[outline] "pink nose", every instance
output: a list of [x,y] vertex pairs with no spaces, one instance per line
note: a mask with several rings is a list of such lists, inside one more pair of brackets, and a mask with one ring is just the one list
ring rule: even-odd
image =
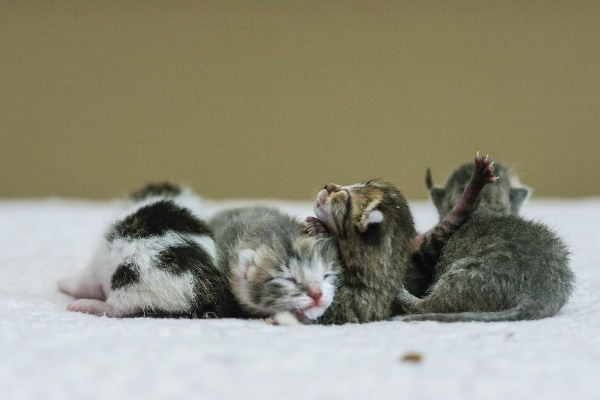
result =
[[341,189],[342,188],[338,185],[331,183],[326,185],[325,185],[324,189],[327,190],[328,193],[332,193],[339,192]]
[[320,300],[322,297],[322,291],[319,289],[311,291],[310,290],[307,294],[308,296],[314,300],[315,304],[318,304]]

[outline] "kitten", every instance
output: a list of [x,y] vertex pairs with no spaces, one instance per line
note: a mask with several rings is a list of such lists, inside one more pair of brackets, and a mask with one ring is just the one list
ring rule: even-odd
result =
[[[397,318],[407,321],[430,320],[445,322],[466,321],[501,321],[539,319],[555,315],[567,301],[573,289],[575,278],[569,266],[569,252],[566,243],[544,224],[527,220],[516,215],[529,192],[525,187],[512,187],[509,170],[496,164],[496,171],[500,177],[498,183],[484,187],[478,207],[446,242],[434,267],[431,286],[422,294],[419,288],[404,288],[397,299],[402,308],[411,315]],[[462,166],[452,174],[444,188],[432,187],[429,173],[427,181],[433,201],[442,219],[454,205],[474,167],[470,162]]]
[[[427,232],[416,237],[413,243],[413,250],[411,256],[411,261],[408,266],[402,285],[411,293],[419,297],[423,296],[434,280],[435,268],[444,246],[450,237],[452,237],[465,222],[472,212],[479,206],[482,196],[487,193],[488,204],[490,198],[489,193],[500,192],[493,187],[483,191],[487,184],[496,182],[499,177],[494,174],[496,167],[488,156],[482,157],[478,151],[472,168],[471,164],[467,171],[459,170],[462,177],[462,183],[452,192],[453,202],[446,205],[448,209],[440,214],[440,222]],[[498,172],[506,178],[505,168],[499,165]],[[432,187],[430,173],[428,169],[427,179],[428,187]],[[507,180],[495,185],[505,185]],[[395,309],[395,312],[401,313],[401,310]],[[482,208],[486,207],[485,203]]]
[[[307,218],[307,233],[317,236],[334,235],[338,243],[342,262],[341,285],[336,296],[336,304],[329,309],[321,320],[322,323],[367,322],[385,319],[401,311],[393,302],[402,283],[406,267],[410,265],[410,257],[421,258],[424,262],[435,263],[443,244],[464,222],[467,217],[477,205],[483,186],[498,179],[493,174],[494,166],[487,156],[482,158],[478,154],[475,160],[477,165],[456,206],[435,228],[424,234],[417,236],[408,204],[397,189],[390,184],[373,180],[360,184],[345,187],[329,184],[319,193],[315,206],[315,213],[319,219],[312,217]],[[420,271],[413,279],[422,279]]]
[[301,321],[307,323],[317,319],[331,305],[336,287],[339,267],[334,244],[330,239],[321,239],[307,236],[303,231],[304,226],[294,218],[274,208],[258,206],[223,211],[212,218],[208,223],[214,232],[218,250],[218,261],[221,269],[228,277],[233,294],[241,306],[252,317],[268,317],[276,321],[282,317],[282,313],[292,313]]
[[131,195],[130,202],[124,217],[120,218],[109,227],[91,264],[80,277],[60,280],[58,284],[61,291],[78,299],[68,305],[68,310],[115,317],[156,316],[234,316],[240,312],[232,298],[225,277],[216,267],[216,250],[212,233],[204,222],[192,213],[191,206],[198,203],[198,199],[188,190],[169,184],[150,185]]
[[306,230],[309,234],[317,236],[331,236],[335,239],[342,267],[339,276],[339,285],[334,302],[318,322],[325,324],[342,324],[348,322],[360,323],[384,320],[390,317],[394,300],[400,287],[411,252],[412,244],[416,234],[412,215],[405,199],[397,188],[390,184],[376,180],[371,180],[366,182],[344,187],[329,183],[317,196],[314,209],[317,218],[308,217]]

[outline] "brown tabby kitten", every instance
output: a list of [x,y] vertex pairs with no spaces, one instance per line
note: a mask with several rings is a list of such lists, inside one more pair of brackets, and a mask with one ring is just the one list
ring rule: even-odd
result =
[[402,283],[406,266],[409,263],[413,240],[416,235],[412,214],[404,197],[393,185],[376,180],[371,180],[366,182],[343,187],[330,183],[318,194],[314,208],[317,218],[308,217],[307,222],[307,232],[312,235],[332,235],[336,242],[339,256],[342,266],[339,275],[339,285],[334,302],[318,321],[325,324],[361,323],[388,319],[391,315],[393,302]]

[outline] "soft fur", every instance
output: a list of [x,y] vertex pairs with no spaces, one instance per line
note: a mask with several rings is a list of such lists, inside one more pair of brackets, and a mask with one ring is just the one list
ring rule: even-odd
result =
[[151,316],[228,316],[236,314],[224,275],[216,267],[216,249],[212,234],[205,223],[194,215],[189,206],[198,203],[198,199],[189,191],[170,184],[147,185],[148,186],[133,194],[123,216],[113,223],[107,231],[90,266],[78,277],[59,281],[60,290],[78,299],[68,306],[69,310],[113,317]]
[[390,317],[394,299],[401,284],[411,251],[411,244],[416,235],[413,218],[407,203],[400,191],[391,184],[376,180],[371,180],[366,182],[344,187],[333,184],[326,185],[317,197],[314,208],[317,219],[309,217],[307,230],[313,235],[332,235],[336,240],[340,259],[342,264],[339,278],[340,282],[334,303],[319,321],[325,324],[359,323],[384,320]]
[[[406,289],[401,291],[398,300],[403,309],[412,315],[400,318],[407,320],[433,320],[446,322],[463,321],[493,321],[535,319],[549,317],[556,314],[568,300],[574,285],[574,275],[569,266],[569,252],[564,242],[551,230],[543,224],[526,220],[516,214],[529,193],[525,187],[513,187],[507,169],[497,164],[496,171],[500,177],[499,181],[484,188],[481,201],[477,209],[446,243],[434,268],[432,283],[423,295],[405,282]],[[441,218],[451,210],[473,172],[473,162],[462,166],[452,175],[443,189],[430,187],[430,191]]]
[[320,316],[331,305],[336,288],[339,265],[334,244],[330,239],[310,237],[304,233],[304,226],[296,219],[274,208],[264,207],[247,207],[220,212],[208,222],[214,231],[218,249],[220,268],[227,274],[233,293],[241,306],[252,317],[275,317],[275,321],[281,321],[280,313],[291,313],[304,322],[309,322]]

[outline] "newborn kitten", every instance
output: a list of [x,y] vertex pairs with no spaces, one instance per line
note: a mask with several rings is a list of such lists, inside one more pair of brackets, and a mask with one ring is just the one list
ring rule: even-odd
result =
[[[526,220],[516,215],[529,192],[527,188],[511,186],[509,170],[496,164],[496,172],[500,177],[498,182],[483,189],[479,206],[446,242],[432,271],[432,285],[422,294],[418,286],[402,290],[397,300],[405,311],[413,315],[398,318],[406,321],[431,320],[446,322],[465,321],[499,321],[539,319],[555,315],[564,305],[572,292],[575,278],[569,267],[569,252],[564,242],[552,231],[542,224]],[[431,195],[442,219],[454,205],[474,168],[473,163],[467,163],[454,172],[444,188],[433,188],[429,174],[427,179]],[[422,300],[412,294],[424,295]]]
[[235,316],[239,311],[229,292],[225,276],[216,269],[216,251],[212,233],[204,222],[195,216],[188,207],[198,201],[189,191],[170,184],[148,185],[132,195],[124,217],[113,223],[107,231],[91,264],[80,277],[60,280],[58,284],[61,291],[78,299],[68,305],[68,310],[112,317],[205,315],[216,316]]
[[294,218],[274,208],[262,207],[250,207],[223,211],[208,222],[214,232],[218,250],[219,267],[228,277],[232,291],[241,306],[250,316],[261,317],[281,318],[281,313],[292,313],[303,322],[309,322],[321,316],[332,303],[337,282],[338,264],[334,243],[329,239],[321,239],[307,236],[303,231],[303,225]]
[[416,235],[412,214],[405,199],[400,192],[391,184],[375,180],[344,187],[333,184],[326,185],[318,194],[314,209],[317,218],[309,217],[307,221],[307,233],[317,236],[332,235],[337,244],[339,257],[342,265],[339,277],[340,284],[334,302],[330,308],[326,310],[319,322],[325,324],[342,324],[348,322],[361,323],[388,319],[391,315],[393,302],[401,285],[405,270],[410,258],[412,243]]
[[[489,183],[495,183],[499,177],[494,175],[496,167],[488,156],[483,157],[477,152],[472,173],[466,185],[458,185],[460,190],[452,194],[455,200],[450,211],[444,211],[440,218],[440,222],[427,232],[416,237],[413,243],[413,252],[404,278],[403,285],[408,291],[418,297],[422,297],[433,282],[434,278],[435,268],[444,246],[448,240],[462,226],[469,216],[478,206],[481,200],[483,188]],[[466,171],[462,179],[466,181],[470,171]],[[499,171],[506,177],[505,169],[500,166]],[[428,170],[427,181],[431,188],[430,175]],[[395,308],[394,313],[402,313],[402,311]]]

